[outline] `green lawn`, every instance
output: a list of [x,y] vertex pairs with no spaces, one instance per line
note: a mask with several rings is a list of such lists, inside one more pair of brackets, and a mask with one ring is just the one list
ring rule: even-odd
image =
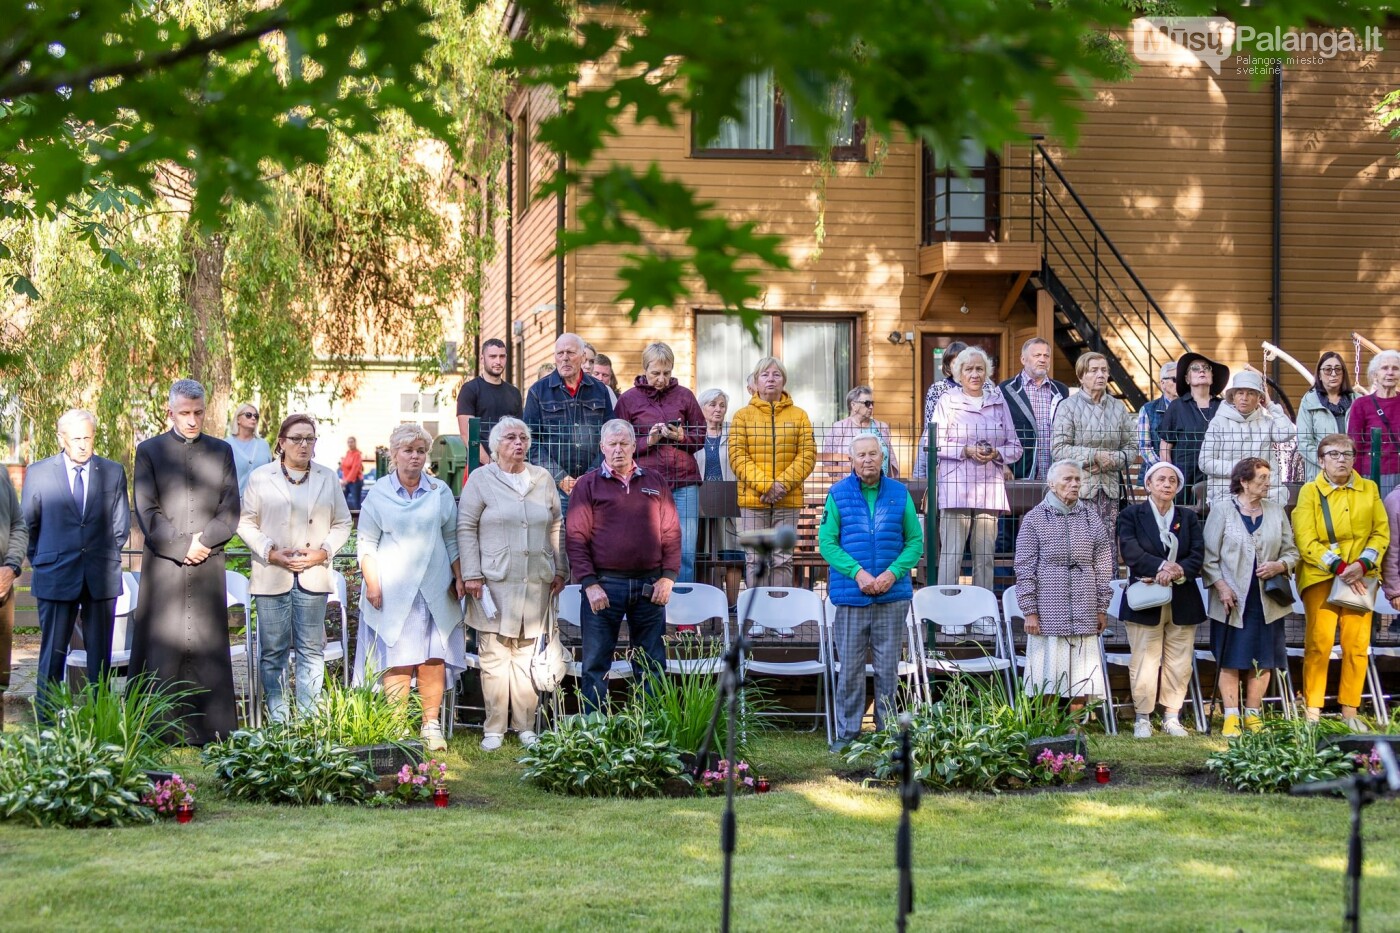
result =
[[[717,839],[723,799],[596,801],[557,798],[519,784],[519,767],[506,751],[491,756],[477,750],[475,736],[458,735],[452,754],[454,805],[449,811],[259,807],[220,800],[193,765],[183,770],[201,783],[201,809],[196,822],[110,831],[60,831],[0,823],[0,913],[6,930],[103,929],[713,929],[717,925],[721,865]],[[1114,764],[1114,783],[1069,793],[927,796],[915,819],[917,910],[910,929],[1313,930],[1339,928],[1347,822],[1344,802],[1249,796],[1201,786],[1202,763],[1220,739],[1136,741],[1095,737],[1090,757]],[[734,919],[738,930],[885,930],[893,925],[896,796],[832,773],[840,765],[817,737],[774,734],[757,740],[752,758],[777,785],[773,794],[739,800]],[[1400,808],[1384,802],[1366,812],[1369,863],[1363,897],[1368,929],[1400,929]]]

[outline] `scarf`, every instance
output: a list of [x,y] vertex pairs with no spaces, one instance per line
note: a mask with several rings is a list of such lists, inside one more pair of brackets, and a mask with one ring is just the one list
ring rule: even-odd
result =
[[1046,494],[1041,503],[1061,515],[1067,515],[1074,511],[1078,505],[1077,501],[1075,506],[1071,506],[1067,504],[1062,500],[1051,490],[1047,490]]

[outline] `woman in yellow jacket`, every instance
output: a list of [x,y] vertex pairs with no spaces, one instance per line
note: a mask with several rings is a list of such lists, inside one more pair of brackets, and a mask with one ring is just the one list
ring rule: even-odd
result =
[[[1372,613],[1336,606],[1327,601],[1335,576],[1358,590],[1364,586],[1363,578],[1375,577],[1390,538],[1389,522],[1376,484],[1354,472],[1355,445],[1346,434],[1330,434],[1318,444],[1318,459],[1323,470],[1315,480],[1302,487],[1291,519],[1300,556],[1297,573],[1298,585],[1307,615],[1303,677],[1308,720],[1317,721],[1323,704],[1329,661],[1339,626],[1342,655],[1338,697],[1345,723],[1355,732],[1368,731],[1357,713],[1367,667]],[[1324,499],[1329,507],[1337,544],[1334,548],[1321,508]]]
[[[795,405],[785,390],[787,375],[784,365],[774,357],[759,359],[749,379],[754,392],[748,405],[735,413],[730,428],[730,462],[737,479],[742,532],[770,529],[784,523],[796,527],[803,502],[803,483],[816,464],[816,447],[811,423],[806,413]],[[789,550],[773,553],[767,585],[790,587],[793,581],[792,554]],[[746,554],[746,578],[750,587],[758,585],[758,556],[751,550]]]

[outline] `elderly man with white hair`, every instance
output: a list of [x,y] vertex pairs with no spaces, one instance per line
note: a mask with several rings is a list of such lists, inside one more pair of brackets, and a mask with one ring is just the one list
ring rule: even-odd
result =
[[167,411],[173,429],[139,444],[135,455],[134,498],[137,521],[144,536],[140,596],[133,620],[132,672],[150,674],[156,684],[194,691],[180,705],[186,742],[199,747],[229,735],[238,726],[229,644],[224,547],[236,532],[240,516],[240,498],[233,453],[227,441],[202,433],[206,412],[205,389],[196,381],[182,378],[171,386]]
[[1368,365],[1367,376],[1372,388],[1372,394],[1356,398],[1348,413],[1347,432],[1356,448],[1355,472],[1362,477],[1372,476],[1372,430],[1380,429],[1381,444],[1379,492],[1383,499],[1400,484],[1400,351],[1384,350],[1373,357]]
[[912,596],[911,572],[923,551],[922,526],[906,486],[881,474],[884,454],[878,437],[864,433],[849,441],[851,474],[834,484],[828,494],[819,533],[820,552],[830,566],[829,595],[836,608],[834,635],[838,658],[843,661],[836,691],[837,738],[831,750],[838,752],[859,735],[865,711],[865,659],[868,650],[874,654],[876,727],[881,729],[896,700],[901,639]]
[[28,555],[34,570],[30,587],[37,603],[41,634],[38,676],[41,717],[47,719],[44,693],[63,679],[68,649],[75,624],[80,618],[89,680],[97,681],[109,671],[116,601],[121,591],[121,550],[129,536],[130,519],[124,466],[94,454],[97,423],[93,413],[73,408],[58,419],[57,434],[61,452],[29,467],[23,489],[22,511],[29,530]]
[[594,711],[603,706],[606,695],[605,676],[611,666],[622,620],[627,620],[632,647],[632,669],[639,682],[649,670],[660,673],[665,668],[665,610],[681,565],[681,528],[677,510],[665,478],[638,465],[634,458],[637,444],[633,426],[623,419],[614,419],[603,425],[601,432],[602,465],[579,478],[567,516],[567,557],[574,581],[583,587],[585,597],[581,615],[582,645],[582,691],[585,707]]
[[522,416],[533,437],[529,460],[550,472],[561,497],[561,507],[567,512],[568,500],[578,479],[599,464],[599,428],[614,415],[614,406],[607,387],[584,372],[585,343],[577,334],[565,333],[556,340],[554,352],[555,369],[536,381],[528,390]]

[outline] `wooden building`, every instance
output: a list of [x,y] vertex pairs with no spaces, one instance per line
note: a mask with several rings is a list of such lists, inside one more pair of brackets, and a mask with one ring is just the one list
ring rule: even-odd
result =
[[[969,153],[977,169],[966,179],[942,171],[918,145],[898,138],[879,145],[851,125],[835,150],[834,171],[822,186],[815,154],[769,82],[756,75],[748,90],[746,118],[711,141],[695,139],[689,128],[628,127],[601,159],[643,167],[653,160],[732,216],[784,237],[794,268],[762,275],[763,346],[755,346],[711,296],[699,295],[683,306],[648,312],[634,325],[616,298],[622,250],[595,248],[556,258],[555,232],[575,223],[573,200],[528,197],[553,168],[553,157],[535,139],[534,129],[555,105],[545,90],[521,89],[507,104],[513,127],[510,164],[494,181],[513,210],[490,218],[503,247],[490,268],[479,337],[504,337],[511,347],[511,380],[527,387],[551,359],[552,341],[561,331],[575,331],[611,357],[624,388],[640,370],[641,350],[660,339],[677,351],[676,377],[697,391],[719,385],[742,405],[744,372],[769,350],[788,363],[792,393],[819,424],[843,417],[845,391],[858,383],[874,387],[879,416],[910,441],[942,346],[959,338],[991,350],[1000,379],[1017,372],[1020,343],[1038,333],[1057,343],[1056,376],[1073,382],[1072,359],[1086,346],[1102,347],[1113,361],[1116,388],[1132,402],[1147,396],[1160,363],[1189,347],[1231,364],[1262,363],[1260,342],[1271,339],[1309,365],[1325,347],[1351,355],[1353,329],[1386,346],[1400,345],[1400,161],[1372,111],[1382,94],[1400,85],[1400,29],[1384,31],[1385,51],[1287,67],[1278,77],[1256,78],[1231,58],[1216,73],[1191,57],[1141,65],[1132,81],[1095,90],[1076,150],[1036,139],[992,154]],[[1283,384],[1295,401],[1305,386],[1284,367]],[[824,210],[825,238],[817,242],[817,220]]]

